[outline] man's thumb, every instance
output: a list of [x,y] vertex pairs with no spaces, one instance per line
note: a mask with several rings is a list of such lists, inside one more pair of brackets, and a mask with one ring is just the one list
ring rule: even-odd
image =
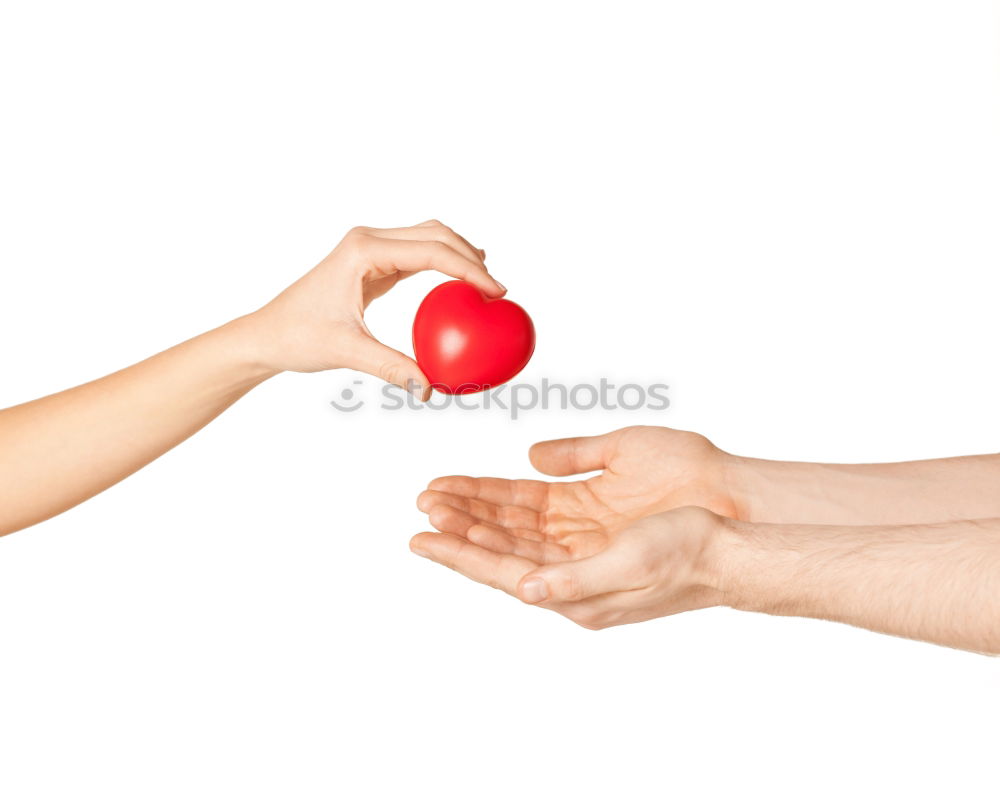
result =
[[633,588],[623,559],[613,551],[606,550],[594,556],[575,561],[541,567],[525,575],[518,584],[517,595],[522,601],[532,604],[544,602],[565,602],[578,601],[593,596]]

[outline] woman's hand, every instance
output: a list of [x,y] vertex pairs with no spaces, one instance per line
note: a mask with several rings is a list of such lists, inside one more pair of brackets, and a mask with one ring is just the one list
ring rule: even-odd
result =
[[363,316],[369,303],[392,288],[398,281],[419,271],[433,270],[470,283],[495,298],[507,290],[489,275],[484,263],[485,254],[441,222],[431,220],[412,227],[385,229],[358,227],[351,230],[337,247],[317,266],[264,307],[242,320],[251,332],[260,361],[270,370],[308,372],[344,367],[360,370],[408,389],[425,399],[430,391],[429,383],[413,359],[380,343],[366,327]]
[[558,612],[585,628],[596,629],[636,622],[722,604],[725,597],[722,589],[721,550],[728,521],[702,508],[686,507],[654,515],[607,535],[605,546],[595,554],[576,560],[546,564],[524,554],[496,551],[470,542],[467,538],[449,533],[421,533],[411,540],[412,551],[453,569],[474,580],[507,592],[523,601]]
[[418,499],[418,507],[429,515],[431,523],[437,529],[505,553],[523,555],[538,562],[560,561],[589,556],[607,547],[609,536],[646,516],[679,507],[697,505],[724,516],[739,518],[740,511],[731,481],[730,466],[735,459],[698,434],[657,427],[629,427],[601,436],[546,441],[533,446],[529,455],[534,466],[543,473],[561,476],[602,469],[601,475],[569,483],[456,476],[436,478]]
[[113,374],[78,387],[0,411],[0,535],[29,526],[65,510],[117,482],[193,434],[261,382],[284,370],[316,371],[344,366],[365,371],[410,389],[426,399],[429,388],[415,361],[373,339],[362,318],[367,305],[409,274],[429,268],[469,282],[494,297],[505,291],[485,270],[483,253],[436,220],[413,227],[383,230],[355,227],[327,258],[265,307]]

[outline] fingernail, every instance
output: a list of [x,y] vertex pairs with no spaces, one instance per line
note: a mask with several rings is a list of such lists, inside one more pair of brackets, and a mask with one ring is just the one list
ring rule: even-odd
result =
[[501,291],[505,293],[507,292],[507,288],[501,283],[495,279],[494,280],[494,281]]
[[479,252],[482,260],[486,260],[486,252],[484,249],[480,249]]
[[416,548],[411,548],[412,552],[417,555],[424,558],[430,558],[429,553],[423,550]]
[[411,379],[407,384],[407,390],[417,401],[422,402],[426,391],[426,388],[421,384]]
[[533,603],[544,601],[549,596],[547,585],[543,579],[539,578],[533,578],[528,580],[522,585],[521,592],[521,596],[526,602]]

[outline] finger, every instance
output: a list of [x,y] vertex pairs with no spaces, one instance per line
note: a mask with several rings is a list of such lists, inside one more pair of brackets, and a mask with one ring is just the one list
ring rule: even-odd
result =
[[368,336],[359,334],[351,344],[345,366],[373,375],[385,381],[402,387],[424,402],[430,394],[430,384],[414,360]]
[[476,524],[485,524],[482,520],[458,508],[445,504],[435,504],[428,512],[428,521],[437,530],[466,537],[469,529]]
[[540,565],[548,563],[562,562],[570,558],[569,552],[563,546],[551,542],[530,540],[513,535],[503,529],[481,523],[468,527],[465,536],[472,543],[501,554],[511,554],[526,558]]
[[440,477],[431,481],[428,488],[446,493],[474,498],[500,505],[517,505],[539,511],[544,511],[548,502],[549,484],[535,480],[511,480],[491,477],[477,478],[456,475]]
[[503,528],[483,522],[460,510],[448,506],[438,505],[432,510],[429,516],[430,523],[439,531],[463,537],[474,543],[496,552],[507,554],[514,554],[531,559],[539,564],[564,561],[570,557],[570,551],[563,544],[547,541],[540,534]]
[[457,279],[464,280],[480,289],[489,296],[498,297],[504,294],[506,290],[502,285],[489,275],[481,261],[468,258],[450,246],[439,241],[408,241],[371,237],[368,252],[376,268],[386,272],[394,270],[409,272],[433,270]]
[[481,262],[483,261],[482,251],[474,247],[463,237],[449,227],[432,219],[436,224],[429,224],[425,223],[420,226],[382,229],[378,228],[367,228],[368,232],[376,237],[403,240],[439,241],[446,244],[470,259]]
[[524,576],[517,588],[517,594],[523,601],[535,604],[546,602],[574,602],[598,595],[619,591],[627,591],[642,587],[626,549],[613,546],[591,557],[550,566],[544,566]]
[[540,534],[542,530],[539,513],[531,509],[518,506],[502,506],[472,498],[459,496],[431,490],[427,490],[418,497],[418,508],[428,513],[436,506],[445,505],[461,510],[479,520],[507,528],[520,528]]
[[618,439],[619,430],[601,436],[568,438],[541,442],[532,446],[529,452],[529,458],[532,464],[538,471],[555,476],[565,476],[603,469],[608,465]]
[[469,247],[475,251],[481,261],[485,262],[486,257],[486,253],[484,249],[474,247],[469,241],[455,231],[451,231],[462,241]]
[[538,541],[546,540],[547,535],[535,526],[520,526],[504,523],[503,518],[525,520],[516,513],[506,514],[498,506],[487,510],[477,505],[471,509],[464,498],[427,491],[418,496],[418,508],[426,512],[432,525],[441,531],[464,535],[470,526],[481,523],[503,528],[507,532],[518,537]]
[[496,553],[472,543],[461,537],[443,533],[424,532],[413,537],[410,543],[411,551],[448,567],[475,581],[514,595],[517,586],[522,577],[537,567],[536,562],[514,555]]

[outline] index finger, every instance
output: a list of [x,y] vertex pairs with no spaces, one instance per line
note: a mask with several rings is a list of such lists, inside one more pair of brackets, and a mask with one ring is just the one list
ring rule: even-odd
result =
[[409,272],[432,270],[468,282],[492,297],[501,297],[506,291],[505,287],[488,274],[484,264],[466,257],[445,243],[436,240],[428,241],[403,240],[374,237],[369,240],[369,254],[375,266],[386,273],[394,271]]
[[483,262],[482,251],[472,246],[466,239],[451,228],[436,220],[429,220],[429,222],[410,227],[394,228],[365,228],[372,236],[401,240],[418,240],[427,241],[436,240],[448,245],[466,257],[474,261]]

